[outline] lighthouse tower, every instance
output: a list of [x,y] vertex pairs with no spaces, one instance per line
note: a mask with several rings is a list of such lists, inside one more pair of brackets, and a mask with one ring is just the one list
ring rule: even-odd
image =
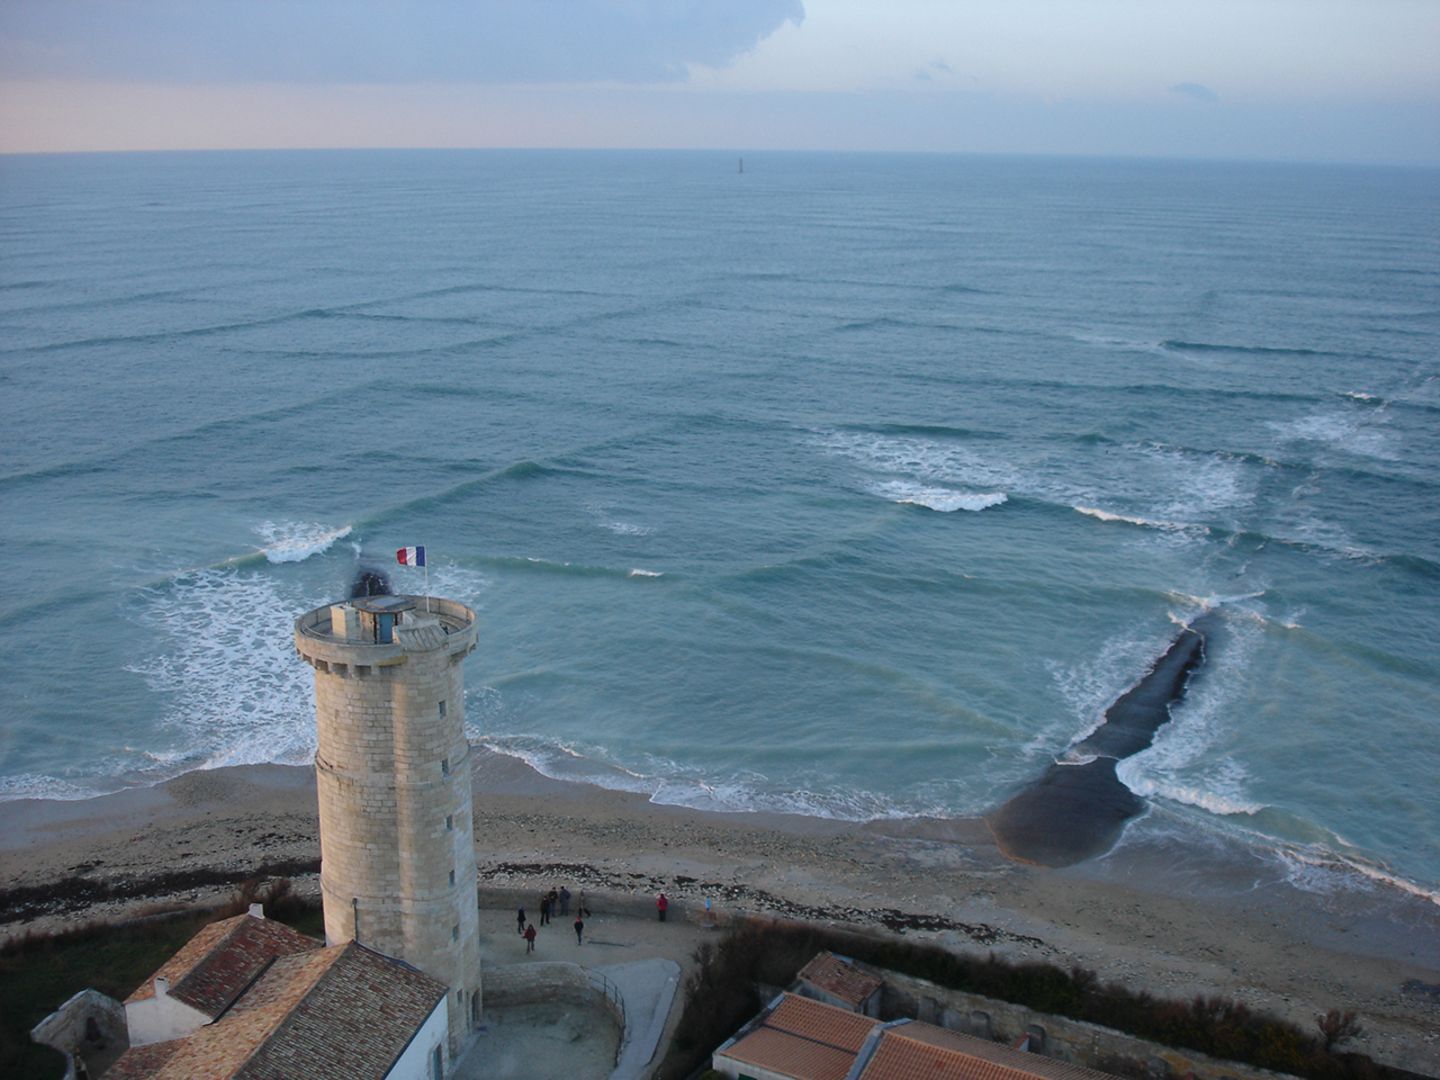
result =
[[357,598],[312,610],[295,620],[295,642],[299,655],[315,669],[318,737],[316,762],[321,850],[321,883],[327,944],[355,941],[378,952],[404,960],[448,986],[449,1041],[452,1056],[480,1021],[481,985],[469,750],[463,727],[463,659],[477,646],[476,614],[463,604],[446,599],[388,595]]

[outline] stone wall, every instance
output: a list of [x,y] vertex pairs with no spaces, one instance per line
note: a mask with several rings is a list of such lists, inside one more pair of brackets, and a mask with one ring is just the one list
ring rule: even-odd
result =
[[[657,921],[656,893],[627,894],[586,890],[586,904],[594,918],[602,920],[607,916]],[[521,889],[481,886],[478,891],[479,906],[483,908],[499,908],[509,910],[511,917],[509,921],[513,926],[515,909],[523,905],[530,921],[539,923],[539,889]],[[699,925],[705,917],[703,901],[683,901],[671,897],[667,917],[671,921],[684,921]],[[556,888],[563,884],[572,889],[571,913],[566,922],[573,921],[579,898],[579,890],[574,887],[574,883],[557,876],[554,882]]]
[[908,1017],[982,1038],[1011,1043],[1029,1033],[1032,1052],[1093,1069],[1112,1070],[1125,1061],[1153,1077],[1182,1077],[1191,1072],[1197,1080],[1276,1080],[1282,1075],[1247,1065],[1214,1059],[1194,1051],[1173,1049],[1097,1025],[1032,1011],[1025,1007],[974,994],[948,989],[921,979],[873,968],[883,979],[881,1014],[885,1020]]
[[623,1032],[625,1020],[621,1006],[608,995],[587,970],[572,962],[540,962],[486,968],[485,1007],[491,1008],[559,1001],[577,1005],[599,1008],[606,1012]]

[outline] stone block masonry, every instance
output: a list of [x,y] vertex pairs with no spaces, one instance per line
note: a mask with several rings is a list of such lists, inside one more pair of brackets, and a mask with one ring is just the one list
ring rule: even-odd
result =
[[409,963],[447,984],[452,1054],[478,1021],[482,1009],[469,747],[464,732],[463,658],[475,648],[478,631],[473,611],[455,601],[409,597],[368,597],[316,609],[298,618],[295,628],[296,651],[315,669],[317,724],[316,764],[321,856],[320,880],[328,944],[351,940]]

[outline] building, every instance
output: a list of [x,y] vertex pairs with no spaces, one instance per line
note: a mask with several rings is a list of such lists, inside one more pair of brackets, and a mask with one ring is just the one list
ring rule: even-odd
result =
[[453,1057],[479,1023],[482,997],[469,745],[464,732],[463,660],[477,645],[475,612],[458,602],[437,598],[385,595],[362,597],[314,609],[295,620],[294,639],[298,654],[315,670],[321,883],[327,944],[354,941],[378,953],[405,961],[447,986],[449,1050]]
[[391,1080],[441,1080],[449,1066],[447,986],[408,965],[351,942],[330,947],[265,918],[256,905],[250,913],[205,926],[124,1003],[131,1046],[102,1074],[109,1080],[191,1080],[278,1080],[290,1077]]
[[795,992],[800,995],[874,1018],[879,1016],[882,979],[857,967],[850,959],[831,952],[820,952],[798,972]]
[[713,1054],[712,1068],[733,1080],[995,1080],[1114,1080],[1106,1074],[910,1019],[883,1023],[850,1010],[785,992]]

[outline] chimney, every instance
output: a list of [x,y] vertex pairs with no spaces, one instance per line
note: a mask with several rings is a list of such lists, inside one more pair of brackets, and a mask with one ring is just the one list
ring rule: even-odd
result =
[[248,910],[248,915],[254,918],[263,920],[265,918],[263,904],[259,903],[250,903]]
[[154,989],[156,998],[162,998],[168,996],[169,984],[168,978],[159,975],[154,979]]

